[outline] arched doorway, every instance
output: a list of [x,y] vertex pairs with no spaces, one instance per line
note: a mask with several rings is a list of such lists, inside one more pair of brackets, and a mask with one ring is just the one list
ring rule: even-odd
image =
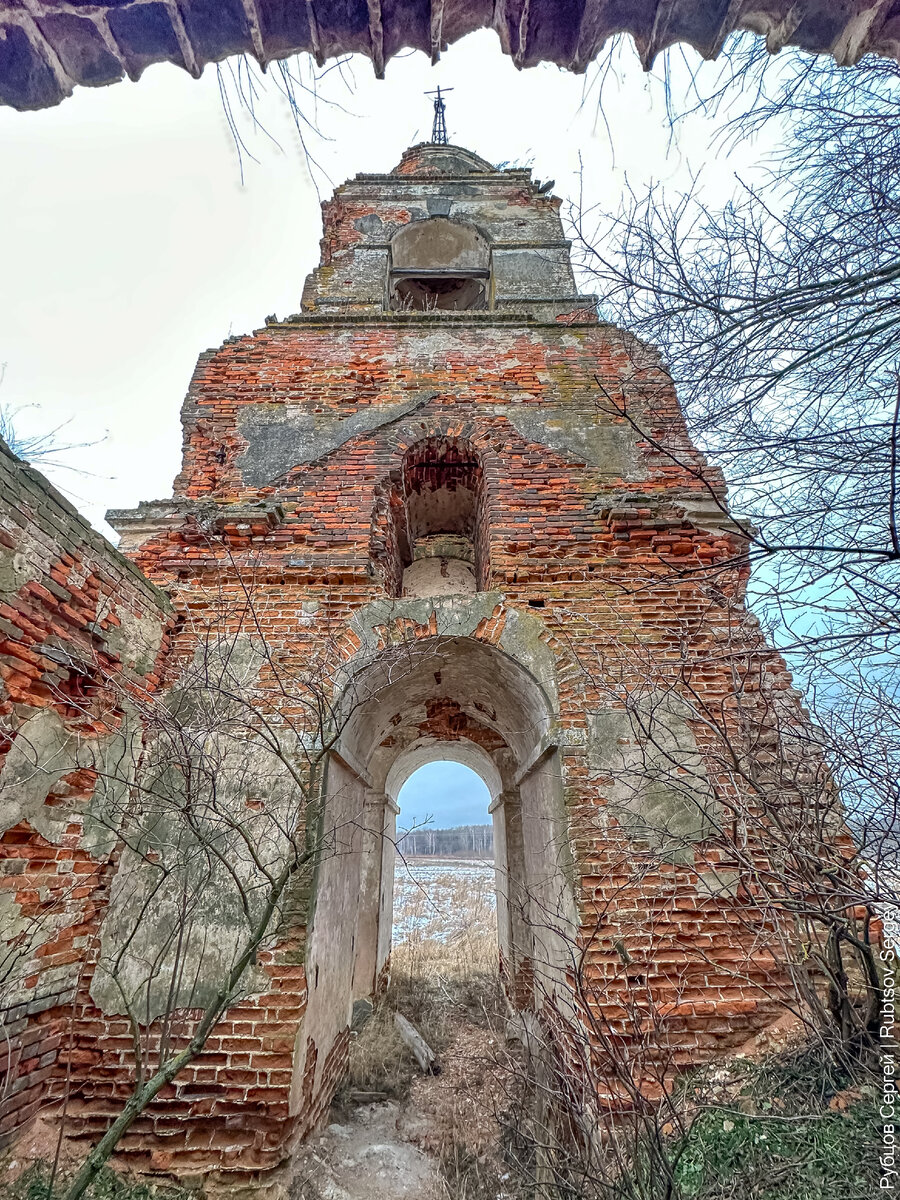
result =
[[[392,894],[391,941],[391,979],[394,984],[402,977],[419,980],[426,986],[413,985],[419,994],[427,990],[429,981],[440,978],[459,985],[465,979],[494,993],[488,981],[496,981],[499,964],[496,904],[497,883],[493,849],[492,796],[480,774],[452,757],[452,743],[446,743],[447,753],[420,766],[408,776],[397,794],[397,843]],[[391,901],[388,880],[381,881],[384,903]]]
[[322,809],[322,827],[329,841],[314,883],[307,963],[308,1002],[295,1069],[295,1087],[314,1092],[330,1087],[329,1066],[340,1054],[340,1039],[349,1022],[353,1001],[379,994],[390,965],[394,863],[399,790],[420,766],[445,756],[474,769],[490,791],[496,863],[500,970],[507,996],[516,1008],[537,1010],[561,992],[574,944],[575,918],[568,832],[557,746],[557,716],[547,686],[511,654],[472,636],[427,636],[385,649],[357,673],[347,691],[346,718],[330,759]]

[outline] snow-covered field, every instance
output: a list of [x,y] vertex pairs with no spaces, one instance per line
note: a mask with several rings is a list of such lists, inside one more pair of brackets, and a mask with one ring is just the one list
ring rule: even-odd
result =
[[494,867],[492,862],[483,860],[416,858],[401,859],[398,855],[395,871],[393,939],[395,945],[432,939],[447,942],[451,942],[474,933],[491,933],[496,931],[496,908]]

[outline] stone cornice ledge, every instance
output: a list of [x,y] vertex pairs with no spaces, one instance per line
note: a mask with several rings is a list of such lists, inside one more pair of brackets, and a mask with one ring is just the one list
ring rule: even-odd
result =
[[284,508],[273,500],[226,502],[218,502],[211,499],[172,498],[166,500],[142,501],[136,509],[116,509],[107,511],[106,520],[119,533],[130,537],[139,533],[144,541],[182,525],[191,518],[208,534],[221,534],[227,525],[243,526],[264,525],[268,531],[275,528],[284,521]]
[[[427,313],[423,312],[359,312],[333,313],[313,311],[294,314],[283,318],[268,316],[264,324],[267,329],[306,326],[375,325],[419,327],[426,326],[476,326],[493,325],[568,328],[572,325],[611,326],[608,322],[593,320],[566,322],[538,318],[528,311],[488,311]],[[540,299],[539,303],[561,307],[570,304],[579,309],[591,308],[596,301],[596,296]],[[534,297],[509,298],[505,303],[535,303]],[[234,341],[243,340],[237,336]]]

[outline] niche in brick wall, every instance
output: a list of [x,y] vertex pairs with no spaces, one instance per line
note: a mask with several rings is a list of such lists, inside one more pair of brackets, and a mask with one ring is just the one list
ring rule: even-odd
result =
[[477,230],[465,223],[438,216],[413,222],[397,233],[391,242],[388,290],[388,307],[393,309],[429,311],[485,309],[489,306],[491,253],[487,241]]
[[478,454],[466,439],[444,437],[424,439],[406,451],[399,472],[393,472],[387,507],[388,530],[383,541],[383,566],[386,588],[392,595],[414,598],[475,593],[482,588],[487,574],[483,471]]

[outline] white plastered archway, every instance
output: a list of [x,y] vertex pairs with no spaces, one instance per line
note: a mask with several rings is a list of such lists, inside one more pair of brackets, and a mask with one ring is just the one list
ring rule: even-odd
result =
[[[418,767],[441,758],[460,762],[480,775],[490,792],[498,872],[498,926],[509,994],[516,1002],[531,1003],[518,986],[539,962],[546,989],[560,973],[569,933],[560,938],[548,914],[559,913],[558,926],[574,927],[568,835],[560,761],[554,737],[557,721],[554,678],[542,682],[511,653],[460,631],[449,636],[434,635],[388,647],[359,668],[347,684],[349,715],[328,766],[323,810],[325,827],[342,826],[347,832],[340,851],[322,862],[314,888],[314,909],[306,959],[309,999],[295,1062],[295,1104],[299,1099],[300,1079],[311,1070],[317,1082],[321,1064],[339,1043],[354,1000],[379,993],[389,963],[397,805],[400,787]],[[441,723],[449,708],[456,723]],[[453,610],[457,630],[463,622]],[[314,1053],[319,1067],[309,1065]]]

